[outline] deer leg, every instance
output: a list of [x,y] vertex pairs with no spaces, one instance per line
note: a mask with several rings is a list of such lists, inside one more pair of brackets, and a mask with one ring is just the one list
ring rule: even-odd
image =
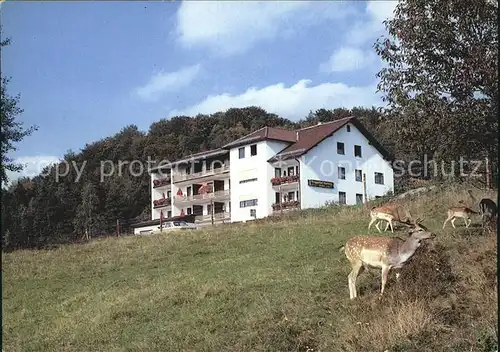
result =
[[357,297],[356,282],[357,277],[362,267],[362,263],[358,261],[358,263],[353,264],[352,269],[348,276],[348,283],[350,295],[351,300]]
[[392,234],[394,231],[393,226],[392,219],[389,219],[389,223],[391,230]]
[[445,227],[446,223],[452,219],[452,217],[448,216],[446,220],[444,221],[443,226],[443,230]]
[[452,227],[455,228],[457,227],[455,226],[454,223],[456,220],[456,219],[454,216],[451,221]]
[[470,218],[465,218],[466,229],[467,228],[470,226],[470,225],[472,221]]
[[376,218],[372,218],[370,222],[369,221],[368,230],[370,229],[372,224],[377,220]]
[[389,227],[389,222],[386,222],[386,225],[384,231],[388,231],[387,230]]
[[380,298],[383,294],[385,289],[385,287],[387,280],[390,267],[384,266],[382,269],[382,282],[381,287]]
[[383,232],[380,230],[379,223],[381,222],[379,222],[375,223],[375,225],[376,229],[380,232]]

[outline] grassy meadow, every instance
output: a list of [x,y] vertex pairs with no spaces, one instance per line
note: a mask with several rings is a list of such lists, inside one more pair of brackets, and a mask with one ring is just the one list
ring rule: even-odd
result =
[[[2,345],[4,351],[83,351],[346,351],[350,352],[445,351],[495,351],[497,347],[497,233],[481,233],[479,216],[475,216],[471,228],[465,229],[461,218],[456,221],[457,229],[453,230],[449,222],[445,231],[441,229],[448,205],[458,205],[458,200],[471,201],[463,188],[455,187],[433,191],[415,199],[406,201],[415,217],[423,217],[423,223],[437,234],[437,238],[423,245],[401,273],[400,283],[396,283],[394,272],[390,273],[385,296],[379,301],[380,270],[364,271],[358,278],[359,300],[349,300],[347,276],[350,270],[347,260],[337,249],[351,236],[368,233],[369,209],[358,207],[333,207],[289,215],[279,220],[248,224],[223,225],[198,231],[147,236],[131,236],[93,240],[87,243],[62,246],[56,249],[32,251],[25,250],[2,254]],[[487,193],[475,189],[478,199]],[[370,233],[380,235],[372,226]],[[496,200],[496,192],[487,195]],[[401,230],[394,235],[406,236]]]

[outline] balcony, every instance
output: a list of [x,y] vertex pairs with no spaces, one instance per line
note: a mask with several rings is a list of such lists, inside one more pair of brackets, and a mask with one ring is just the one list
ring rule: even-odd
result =
[[293,176],[289,176],[275,177],[271,179],[272,186],[276,186],[288,184],[291,184],[299,182],[300,179],[300,175],[291,175]]
[[164,207],[170,206],[171,204],[171,198],[159,198],[161,199],[154,200],[153,203],[153,207],[154,209]]
[[157,188],[170,185],[171,181],[171,178],[169,177],[165,178],[159,179],[156,180],[153,180],[153,188]]
[[[214,213],[213,216],[214,222],[219,221],[225,220],[229,221],[230,219],[230,213],[228,212],[221,212],[217,213]],[[195,217],[195,221],[204,222],[209,222],[213,219],[211,214],[206,214],[208,215],[196,215]]]
[[194,201],[215,200],[226,199],[228,198],[230,194],[230,189],[226,190],[205,193],[203,194],[199,194],[188,196],[175,196],[175,201],[178,202],[189,202]]
[[285,211],[296,210],[300,209],[300,202],[299,200],[295,200],[293,201],[289,201],[278,203],[276,203],[272,204],[273,213],[280,213],[281,211]]
[[228,166],[223,166],[219,168],[212,169],[196,173],[189,174],[185,173],[181,173],[173,175],[173,182],[179,182],[191,180],[198,178],[200,178],[210,176],[220,175],[224,173],[229,172],[230,168],[229,164]]

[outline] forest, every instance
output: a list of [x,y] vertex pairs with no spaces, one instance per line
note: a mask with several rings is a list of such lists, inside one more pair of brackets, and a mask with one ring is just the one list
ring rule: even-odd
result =
[[[476,1],[411,0],[399,2],[394,18],[385,23],[387,34],[377,40],[373,47],[385,64],[377,75],[379,81],[378,90],[383,93],[384,108],[367,107],[326,109],[319,107],[299,121],[292,121],[256,106],[230,109],[208,115],[179,116],[154,122],[147,131],[140,131],[135,125],[125,126],[115,135],[86,145],[79,151],[65,153],[64,162],[85,168],[80,176],[73,166],[65,177],[55,177],[64,163],[47,168],[41,175],[31,178],[21,178],[2,190],[2,249],[7,250],[22,248],[40,248],[54,244],[79,241],[87,230],[92,237],[114,235],[118,218],[125,225],[150,218],[149,174],[145,171],[139,178],[130,174],[132,170],[125,166],[122,174],[100,179],[101,162],[105,159],[117,164],[121,161],[141,160],[145,166],[148,160],[175,160],[187,155],[219,147],[264,126],[295,129],[350,116],[356,116],[365,126],[397,159],[408,163],[413,160],[431,160],[449,165],[461,159],[482,161],[488,159],[491,170],[492,186],[497,187],[498,151],[498,77],[497,7],[492,1]],[[15,149],[14,144],[37,130],[33,127],[26,129],[15,120],[22,112],[19,98],[10,96],[7,89],[9,78],[2,77],[1,93],[2,105],[2,180],[6,181],[6,170],[21,170],[20,166],[6,156]],[[442,181],[443,175],[423,174],[423,169],[417,169],[418,178]],[[397,191],[407,187],[408,177],[401,177],[396,180]],[[10,43],[5,40],[1,42],[2,51]]]

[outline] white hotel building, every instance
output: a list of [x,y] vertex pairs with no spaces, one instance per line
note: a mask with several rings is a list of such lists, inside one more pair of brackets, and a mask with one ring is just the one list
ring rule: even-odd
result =
[[166,220],[172,217],[191,215],[199,225],[218,223],[238,222],[262,218],[293,209],[317,208],[331,202],[349,205],[359,204],[394,190],[393,171],[389,154],[362,125],[354,116],[342,119],[294,131],[278,128],[264,127],[218,149],[195,154],[167,165],[160,165],[150,169],[151,177],[152,221],[136,225],[136,232],[158,226],[161,212]]

